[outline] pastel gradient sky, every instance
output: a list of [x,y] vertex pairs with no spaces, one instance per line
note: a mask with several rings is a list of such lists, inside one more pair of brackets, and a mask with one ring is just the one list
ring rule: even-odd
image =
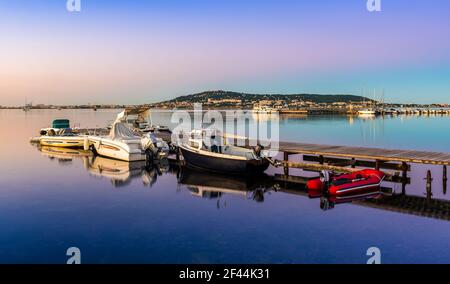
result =
[[21,105],[26,98],[34,103],[59,104],[86,103],[124,103],[128,104],[154,102],[204,90],[221,89],[255,93],[343,93],[360,94],[363,88],[367,94],[385,90],[386,101],[427,103],[434,102],[450,103],[450,0],[382,0],[382,13],[369,13],[366,9],[366,0],[311,0],[307,1],[295,0],[122,0],[82,0],[82,10],[79,14],[66,12],[66,0],[0,0],[0,105]]

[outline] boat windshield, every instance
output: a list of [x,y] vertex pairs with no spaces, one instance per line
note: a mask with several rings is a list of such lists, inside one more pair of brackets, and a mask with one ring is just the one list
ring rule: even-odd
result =
[[61,132],[61,135],[64,136],[74,136],[77,134],[73,133],[73,132],[71,128],[65,128],[67,129],[63,129]]
[[231,145],[227,145],[223,147],[223,154],[227,154],[229,155],[245,157],[245,158],[250,160],[253,159],[258,159],[258,157],[254,151],[253,149],[249,149],[241,147]]
[[110,134],[111,139],[115,140],[116,139],[140,139],[140,137],[136,135],[133,131],[127,124],[123,123],[115,123],[112,128]]

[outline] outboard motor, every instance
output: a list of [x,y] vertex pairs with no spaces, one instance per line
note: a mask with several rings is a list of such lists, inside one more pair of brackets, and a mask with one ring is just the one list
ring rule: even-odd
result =
[[327,194],[328,190],[331,180],[331,175],[329,171],[323,170],[320,174],[320,180],[322,183],[322,192]]
[[322,196],[320,200],[320,208],[324,211],[326,211],[334,208],[335,206],[335,204],[329,200],[327,196]]
[[262,145],[258,144],[256,144],[258,145],[254,147],[254,150],[257,156],[260,157],[261,157],[261,152],[264,148]]
[[330,173],[328,171],[324,170],[322,170],[320,174],[320,181],[323,183],[329,183],[330,181]]
[[142,143],[142,148],[145,150],[147,154],[148,160],[151,159],[151,160],[156,159],[167,157],[168,154],[170,149],[169,148],[168,144],[161,139],[156,137],[153,133],[148,133],[142,138],[141,145]]

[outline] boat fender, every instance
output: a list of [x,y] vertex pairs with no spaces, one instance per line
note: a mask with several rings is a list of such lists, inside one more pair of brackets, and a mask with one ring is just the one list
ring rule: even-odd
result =
[[47,135],[50,136],[55,136],[56,134],[55,130],[53,129],[51,129],[47,131]]
[[90,150],[89,149],[90,144],[89,146],[89,140],[87,136],[85,137],[84,138],[83,145],[83,149],[86,151]]

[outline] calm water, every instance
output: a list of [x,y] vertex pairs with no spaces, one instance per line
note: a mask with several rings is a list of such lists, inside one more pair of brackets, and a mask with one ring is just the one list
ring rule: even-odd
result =
[[[208,175],[165,164],[152,168],[87,155],[81,151],[61,151],[49,148],[38,149],[27,140],[57,117],[68,118],[84,127],[104,126],[119,111],[35,110],[29,112],[0,110],[0,128],[2,135],[0,174],[0,263],[66,263],[66,249],[73,246],[80,248],[83,263],[366,263],[366,250],[373,245],[381,249],[383,263],[450,263],[450,222],[368,207],[364,202],[339,204],[332,210],[322,211],[319,206],[319,199],[309,199],[302,187],[276,183],[270,176],[281,170],[269,169],[267,177],[254,180]],[[369,120],[344,117],[312,117],[285,117],[280,122],[280,139],[285,140],[331,144],[374,146],[393,148],[436,150],[450,152],[450,117],[403,117]],[[417,166],[411,170],[412,184],[406,186],[407,195],[424,196],[425,188],[424,178],[427,169],[433,170],[433,198],[447,199],[443,192],[441,177],[442,168]],[[170,125],[170,114],[155,114],[152,120]],[[385,183],[398,194],[402,185]],[[295,174],[312,177],[316,174],[297,170]]]

